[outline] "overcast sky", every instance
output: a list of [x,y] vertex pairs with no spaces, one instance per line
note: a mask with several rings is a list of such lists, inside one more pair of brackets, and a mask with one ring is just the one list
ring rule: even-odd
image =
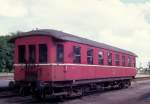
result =
[[149,0],[0,0],[0,35],[4,35],[8,34],[12,32],[21,31],[28,31],[37,28],[55,29],[70,33],[87,38],[115,46],[128,50],[132,51],[138,55],[137,62],[137,66],[141,61],[143,65],[147,65],[147,62],[150,61],[150,4]]

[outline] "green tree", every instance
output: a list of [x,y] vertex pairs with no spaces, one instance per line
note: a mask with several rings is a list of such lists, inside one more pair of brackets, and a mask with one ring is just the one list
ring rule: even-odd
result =
[[13,44],[12,44],[8,42],[10,39],[11,38],[13,38],[11,37],[15,35],[13,33],[12,35],[2,36],[0,36],[0,72],[4,71],[8,71],[7,72],[12,70],[13,66],[13,52],[14,54],[13,47],[14,47]]

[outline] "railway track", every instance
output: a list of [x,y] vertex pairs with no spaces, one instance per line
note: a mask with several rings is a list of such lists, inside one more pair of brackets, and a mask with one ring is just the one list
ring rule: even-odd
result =
[[10,97],[19,96],[16,92],[17,91],[13,89],[8,87],[0,87],[0,98],[6,98]]
[[10,91],[2,91],[4,92],[0,92],[0,98],[7,98],[11,97],[20,96],[15,93]]

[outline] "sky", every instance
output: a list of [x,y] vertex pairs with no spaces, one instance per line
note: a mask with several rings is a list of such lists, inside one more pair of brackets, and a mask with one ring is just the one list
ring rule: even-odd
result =
[[36,28],[43,29],[54,29],[59,30],[76,35],[80,36],[100,42],[101,42],[131,51],[138,55],[137,60],[137,66],[141,65],[146,66],[148,61],[150,61],[150,0],[0,0],[0,35],[6,35],[18,31],[28,31],[32,30]]

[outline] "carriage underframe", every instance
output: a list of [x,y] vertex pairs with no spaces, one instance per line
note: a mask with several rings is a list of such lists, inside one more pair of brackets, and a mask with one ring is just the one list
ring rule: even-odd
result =
[[121,78],[116,78],[98,79],[86,80],[82,80],[64,81],[58,81],[54,82],[46,81],[42,82],[44,81],[16,81],[15,83],[15,87],[17,88],[19,92],[22,96],[29,95],[29,93],[33,97],[37,99],[44,99],[47,97],[58,97],[65,98],[69,97],[82,96],[87,95],[94,92],[99,92],[103,91],[107,89],[115,89],[128,88],[131,84],[132,77],[119,77]]

